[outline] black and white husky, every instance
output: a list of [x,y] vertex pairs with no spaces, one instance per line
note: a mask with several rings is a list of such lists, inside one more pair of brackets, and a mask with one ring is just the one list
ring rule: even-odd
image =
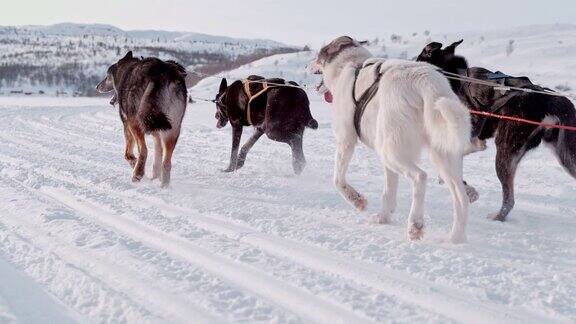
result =
[[[160,178],[162,187],[167,187],[170,181],[172,155],[180,133],[182,120],[186,109],[187,95],[187,90],[185,82],[186,71],[182,66],[172,61],[165,61],[155,58],[134,58],[131,51],[124,57],[109,67],[106,77],[96,87],[98,91],[102,93],[115,91],[112,103],[118,103],[120,115],[123,124],[126,143],[125,152],[125,158],[133,169],[132,181],[137,182],[144,177],[147,154],[147,148],[145,140],[145,134],[152,134],[154,139],[154,158],[152,179]],[[133,154],[134,143],[138,148],[138,159]]]
[[[496,159],[496,172],[502,187],[502,205],[499,211],[489,216],[493,220],[504,221],[514,205],[514,179],[518,165],[527,152],[537,147],[542,141],[550,147],[562,166],[572,177],[576,178],[576,132],[508,121],[504,121],[494,118],[473,116],[472,121],[473,126],[472,135],[481,142],[494,137],[497,150]],[[451,80],[452,87],[463,103],[472,109],[531,120],[531,121],[570,126],[576,126],[576,111],[572,102],[566,97],[516,91],[501,92],[490,86],[456,80]],[[493,82],[495,78],[503,85],[540,91],[551,91],[548,89],[534,84],[526,77],[513,77],[498,73],[479,67],[469,67],[464,57],[455,55],[455,50],[462,40],[441,49],[443,44],[435,42],[428,44],[418,56],[418,60],[433,64],[448,72]]]
[[[412,204],[408,220],[407,235],[412,241],[423,237],[424,217],[424,202],[427,174],[417,165],[421,149],[425,146],[429,146],[430,158],[451,192],[453,203],[453,223],[449,240],[454,243],[466,242],[466,226],[469,203],[462,177],[462,165],[464,152],[469,148],[471,126],[469,113],[454,93],[445,77],[430,64],[400,60],[390,60],[376,59],[358,42],[349,37],[340,37],[322,48],[311,67],[311,72],[323,75],[324,90],[333,101],[333,129],[337,143],[334,182],[343,197],[359,210],[365,210],[367,200],[346,181],[346,171],[358,139],[375,151],[381,160],[386,178],[382,209],[372,220],[377,223],[388,223],[395,208],[399,174],[411,180],[413,192]],[[374,82],[376,75],[379,79],[375,95],[369,101],[355,128],[356,101]]]

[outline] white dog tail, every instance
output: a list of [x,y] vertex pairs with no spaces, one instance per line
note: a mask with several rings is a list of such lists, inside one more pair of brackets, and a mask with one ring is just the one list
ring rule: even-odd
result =
[[470,116],[468,111],[460,102],[457,98],[441,97],[437,97],[429,101],[426,101],[424,111],[424,122],[429,138],[430,144],[433,148],[452,153],[463,153],[470,144],[471,128]]

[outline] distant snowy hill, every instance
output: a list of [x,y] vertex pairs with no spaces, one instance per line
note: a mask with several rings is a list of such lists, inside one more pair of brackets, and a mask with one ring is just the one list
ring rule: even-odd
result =
[[[444,240],[452,225],[451,199],[428,158],[423,157],[421,167],[427,173],[424,240],[408,242],[405,228],[412,195],[410,183],[401,176],[398,189],[398,204],[390,224],[378,225],[367,222],[370,216],[380,211],[384,178],[378,156],[363,144],[356,147],[347,177],[368,200],[367,211],[357,212],[341,198],[332,182],[336,145],[333,133],[331,107],[310,90],[311,111],[320,126],[303,134],[307,166],[301,175],[293,176],[290,147],[264,137],[251,149],[243,168],[233,173],[219,171],[229,163],[232,127],[216,128],[215,104],[203,101],[188,106],[173,161],[171,188],[161,189],[157,180],[150,180],[154,155],[152,138],[148,138],[147,176],[139,183],[131,182],[131,169],[124,159],[124,132],[117,110],[110,107],[106,98],[0,97],[0,286],[0,323],[466,323],[524,324],[576,323],[576,182],[542,145],[522,160],[515,182],[516,205],[505,224],[485,218],[500,208],[501,188],[494,168],[495,144],[489,141],[487,150],[466,156],[464,167],[465,179],[479,191],[480,199],[469,207],[468,243],[455,246]],[[576,88],[576,32],[574,26],[557,25],[449,35],[426,33],[381,36],[368,47],[376,56],[413,58],[432,39],[448,44],[464,37],[461,50],[471,64],[529,77],[546,85]],[[58,66],[71,57],[90,65],[73,68],[75,74],[117,58],[112,45],[149,43],[156,46],[148,32],[139,32],[140,36],[54,36],[45,37],[60,45],[26,46],[33,54],[21,49],[23,39],[37,40],[29,36],[14,38],[19,42],[14,49],[0,36],[1,52],[21,48],[16,60]],[[213,98],[222,75],[236,80],[251,74],[282,77],[314,87],[319,77],[308,73],[305,66],[315,57],[315,51],[270,56],[207,78],[191,89],[191,95]],[[181,38],[169,32],[154,32],[164,46],[186,45],[163,40]],[[92,33],[117,33],[102,26],[89,26]],[[218,54],[228,58],[240,52],[239,46]],[[247,126],[241,140],[245,143],[252,133]],[[92,43],[102,41],[109,50],[101,50]],[[84,50],[87,46],[96,49],[96,56]],[[67,51],[69,38],[74,50]],[[173,52],[161,49],[168,58]]]
[[[375,56],[382,57],[412,59],[417,56],[425,45],[432,41],[437,41],[447,45],[464,38],[464,43],[458,47],[457,54],[464,55],[471,66],[480,66],[494,70],[500,70],[508,74],[528,76],[535,82],[564,91],[576,91],[576,25],[562,25],[547,25],[531,26],[500,30],[464,32],[441,34],[426,31],[407,34],[389,34],[370,40],[368,47]],[[241,67],[235,70],[221,73],[220,75],[236,79],[252,74],[256,74],[268,77],[283,77],[313,87],[319,80],[318,76],[310,75],[305,68],[315,57],[315,52],[301,52],[271,56]],[[220,80],[216,78],[207,78],[199,83],[192,91],[198,95],[210,95],[216,91]]]
[[295,52],[297,48],[269,40],[239,39],[195,33],[145,30],[139,31],[125,31],[114,26],[95,24],[89,25],[64,23],[48,26],[24,26],[20,27],[0,26],[0,93],[5,95],[15,92],[44,92],[52,94],[58,92],[76,93],[83,95],[92,95],[95,83],[104,76],[107,66],[119,59],[129,50],[140,56],[156,56],[166,59],[173,59],[191,68],[207,73],[212,73],[233,68],[260,58],[279,53]]

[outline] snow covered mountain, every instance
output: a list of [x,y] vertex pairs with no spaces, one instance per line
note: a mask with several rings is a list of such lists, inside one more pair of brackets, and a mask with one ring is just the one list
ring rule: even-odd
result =
[[166,59],[173,59],[202,72],[212,73],[232,68],[272,54],[294,52],[296,48],[273,41],[267,40],[238,39],[227,37],[193,33],[145,30],[139,31],[125,31],[113,26],[96,24],[90,25],[65,23],[48,26],[0,27],[0,94],[9,94],[13,92],[73,92],[84,95],[92,95],[94,86],[103,76],[108,65],[114,62],[129,50],[133,50],[136,55],[147,56],[156,56]]
[[[500,70],[507,74],[528,76],[535,82],[560,91],[572,91],[576,90],[576,33],[576,25],[557,24],[559,25],[540,25],[500,30],[484,31],[460,32],[448,34],[425,32],[406,34],[389,34],[370,40],[369,49],[377,57],[412,59],[417,56],[425,45],[432,41],[442,42],[445,46],[461,39],[465,41],[457,48],[457,53],[466,57],[470,66],[479,66],[494,70]],[[319,80],[317,76],[309,74],[305,67],[315,58],[315,52],[302,52],[271,56],[241,67],[235,70],[221,73],[220,75],[232,78],[243,78],[252,73],[268,77],[283,77],[308,86],[312,88]],[[218,78],[207,78],[199,83],[193,90],[197,95],[210,94],[216,92],[219,82]]]

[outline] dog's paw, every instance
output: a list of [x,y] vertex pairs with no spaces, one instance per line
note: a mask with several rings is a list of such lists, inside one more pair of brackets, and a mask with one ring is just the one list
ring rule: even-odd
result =
[[368,203],[366,198],[363,196],[359,194],[352,200],[353,207],[354,206],[358,211],[362,211],[366,210],[367,206]]
[[133,155],[127,155],[126,154],[125,159],[128,163],[132,169],[134,169],[136,165],[137,160],[135,156]]
[[478,151],[483,151],[487,149],[487,147],[486,140],[481,140],[477,138],[476,137],[473,141],[473,144],[477,150]]
[[229,167],[225,169],[221,169],[221,172],[229,173],[232,172],[233,172],[237,169]]
[[132,180],[132,182],[137,183],[135,182],[140,182],[142,180],[143,176],[144,175],[133,175]]
[[423,224],[413,223],[408,229],[407,236],[408,234],[408,239],[411,241],[421,240],[423,238],[424,232],[424,226]]
[[391,216],[392,215],[383,213],[379,212],[381,213],[374,214],[369,217],[367,221],[370,224],[390,224],[391,222]]
[[469,145],[465,150],[464,155],[466,155],[486,150],[487,148],[486,140],[481,140],[477,138],[472,138]]
[[492,213],[487,216],[488,219],[496,221],[504,222],[506,217],[504,216],[499,212],[495,213]]
[[153,166],[151,178],[149,179],[154,180],[160,178],[162,173],[162,169],[161,166]]
[[453,244],[462,244],[467,242],[467,239],[465,234],[463,233],[451,233],[448,239],[449,242]]
[[466,184],[465,190],[468,197],[470,203],[473,203],[479,199],[479,194],[475,188],[471,186],[467,185]]

